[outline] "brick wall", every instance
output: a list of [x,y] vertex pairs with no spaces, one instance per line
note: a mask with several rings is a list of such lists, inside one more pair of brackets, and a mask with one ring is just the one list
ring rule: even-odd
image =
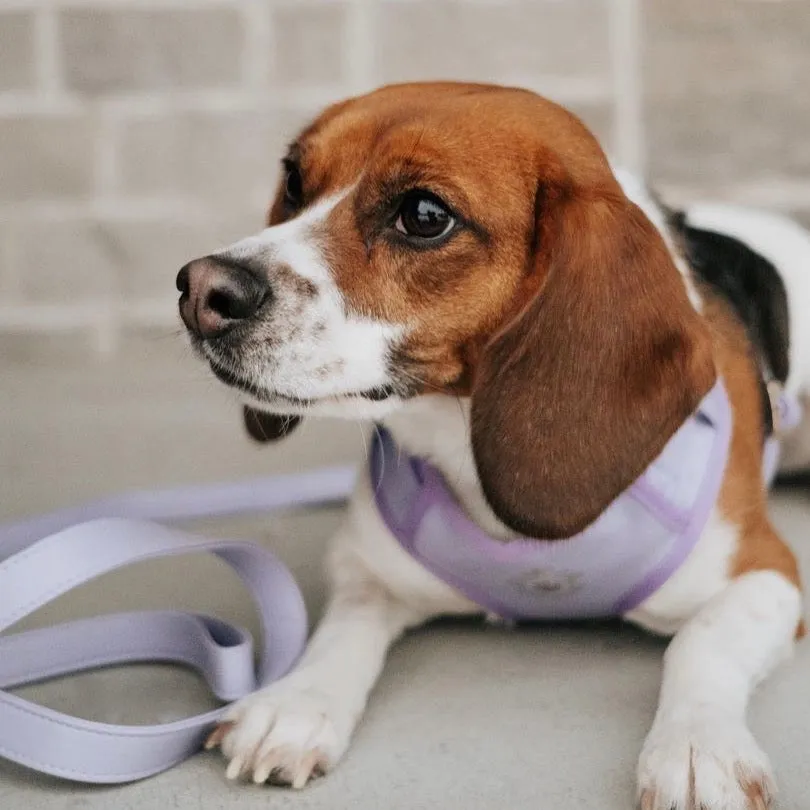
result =
[[[623,160],[638,167],[645,158],[651,174],[679,199],[702,193],[810,212],[810,95],[803,86],[810,71],[810,18],[806,0],[403,0],[0,0],[0,331],[93,329],[99,348],[113,349],[122,323],[134,327],[174,323],[173,285],[174,270],[183,262],[258,227],[275,178],[276,161],[286,140],[323,104],[383,82],[419,78],[467,78],[523,84],[573,106]],[[642,84],[644,88],[646,140],[640,110]]]

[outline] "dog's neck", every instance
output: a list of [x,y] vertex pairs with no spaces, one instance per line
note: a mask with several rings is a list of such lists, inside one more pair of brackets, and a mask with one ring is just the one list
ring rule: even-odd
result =
[[385,418],[384,422],[403,451],[426,459],[442,473],[449,487],[469,516],[483,529],[495,538],[511,539],[517,535],[502,523],[491,510],[484,496],[473,459],[470,430],[470,398],[455,398],[444,395],[424,395],[408,402],[401,408]]

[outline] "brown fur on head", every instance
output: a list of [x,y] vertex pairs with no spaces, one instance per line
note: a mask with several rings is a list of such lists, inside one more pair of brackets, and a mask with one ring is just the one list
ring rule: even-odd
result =
[[[254,394],[260,388],[269,408],[295,413],[363,402],[366,414],[376,416],[403,399],[435,391],[472,397],[472,446],[484,491],[496,515],[516,530],[533,536],[566,537],[587,525],[639,475],[713,384],[715,377],[709,339],[659,233],[621,191],[597,142],[576,117],[549,101],[522,90],[468,84],[440,83],[394,86],[331,107],[299,136],[286,159],[287,173],[270,211],[269,225],[294,222],[325,200],[333,200],[323,218],[307,226],[306,236],[328,269],[328,281],[310,281],[309,302],[283,278],[299,272],[274,243],[249,261],[269,278],[277,304],[219,351]],[[332,356],[342,333],[315,335],[319,295],[338,300],[346,319],[391,326],[393,335],[383,351],[385,370],[361,390],[352,390],[345,362]],[[430,193],[444,205],[456,223],[448,236],[431,241],[413,239],[397,228],[404,200],[416,190]],[[312,322],[309,344],[295,335]],[[330,360],[318,366],[309,356],[320,352]]]

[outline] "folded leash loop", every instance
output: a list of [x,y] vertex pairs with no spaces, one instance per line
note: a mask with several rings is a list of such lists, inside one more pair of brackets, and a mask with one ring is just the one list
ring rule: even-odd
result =
[[[356,476],[350,468],[333,468],[295,476],[282,476],[250,482],[124,496],[0,528],[0,633],[61,594],[100,575],[137,561],[204,552],[212,553],[229,565],[245,583],[259,610],[262,626],[262,650],[257,669],[254,665],[253,641],[248,632],[215,618],[175,610],[113,614],[40,629],[0,636],[0,756],[34,769],[70,780],[97,783],[117,783],[137,780],[165,770],[195,753],[224,708],[161,725],[126,726],[87,721],[48,709],[1,690],[101,666],[144,661],[176,662],[192,667],[202,675],[215,695],[225,701],[234,700],[284,675],[294,665],[306,641],[307,621],[303,598],[290,572],[267,550],[255,544],[209,539],[133,517],[191,518],[293,506],[327,504],[346,498]],[[77,518],[87,522],[69,526]]]

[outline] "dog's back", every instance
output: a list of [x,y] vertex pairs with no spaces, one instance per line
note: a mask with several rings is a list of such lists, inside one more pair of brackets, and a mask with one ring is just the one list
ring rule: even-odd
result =
[[[748,305],[759,309],[758,324],[765,348],[772,355],[779,353],[781,325],[772,321],[780,318],[779,290],[766,280],[767,266],[774,269],[782,283],[787,303],[787,372],[785,385],[787,390],[807,400],[810,395],[810,319],[807,314],[810,303],[810,232],[786,216],[733,205],[701,203],[690,206],[685,213],[684,222],[687,227],[705,233],[730,237],[761,258],[762,262],[757,269],[744,267],[745,259],[728,251],[725,266],[717,262],[712,263],[712,272],[739,275],[747,271],[760,274],[760,279],[749,279]],[[801,427],[785,438],[781,470],[787,472],[810,469],[810,422],[806,415]],[[779,358],[774,356],[770,364],[779,366]]]

